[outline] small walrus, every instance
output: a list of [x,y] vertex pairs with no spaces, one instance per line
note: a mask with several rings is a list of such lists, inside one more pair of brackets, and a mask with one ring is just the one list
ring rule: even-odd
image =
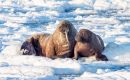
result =
[[57,27],[53,34],[37,34],[33,36],[29,39],[24,42],[21,48],[21,49],[25,50],[27,50],[23,52],[23,55],[35,55],[39,56],[41,55],[46,57],[53,58],[59,57],[64,58],[66,57],[69,58],[73,57],[74,51],[74,47],[76,43],[75,38],[77,31],[71,22],[67,21],[68,20],[64,20],[60,22]]
[[95,34],[89,30],[85,29],[81,29],[76,35],[75,39],[76,41],[76,43],[74,51],[74,59],[78,59],[78,57],[88,57],[96,55],[94,56],[96,56],[96,60],[100,60],[107,61],[108,60],[106,56],[102,54],[101,54],[104,49],[104,43],[100,36],[99,36]]
[[23,43],[21,47],[22,54],[25,55],[30,55],[41,56],[45,56],[45,54],[43,50],[45,50],[41,48],[47,44],[46,42],[42,42],[48,40],[48,37],[51,35],[47,33],[43,34],[35,34],[30,38],[28,39],[24,42]]

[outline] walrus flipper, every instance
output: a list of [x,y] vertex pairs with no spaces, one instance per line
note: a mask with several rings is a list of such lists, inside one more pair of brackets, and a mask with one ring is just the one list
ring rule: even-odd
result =
[[96,60],[101,61],[99,60],[104,61],[108,61],[108,58],[104,55],[100,53],[98,56],[96,53]]

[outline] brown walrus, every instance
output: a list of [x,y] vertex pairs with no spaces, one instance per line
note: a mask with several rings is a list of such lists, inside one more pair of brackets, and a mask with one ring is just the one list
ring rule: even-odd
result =
[[50,36],[50,34],[36,34],[34,35],[30,38],[25,41],[22,45],[21,48],[23,55],[32,55],[41,56],[45,56],[45,53],[43,53],[42,48],[43,47],[40,45],[45,44],[43,46],[46,45],[46,42],[42,43],[44,41],[48,39],[46,38]]
[[[76,43],[75,38],[77,31],[74,27],[72,23],[66,20],[62,21],[58,24],[58,25],[54,33],[52,34],[39,34],[32,37],[23,43],[22,47],[20,48],[25,50],[29,50],[22,53],[25,55],[32,54],[40,56],[39,55],[45,56],[51,58],[60,57],[64,58],[66,57],[68,58],[73,57],[74,52],[74,48],[75,44]],[[30,47],[27,47],[28,46]]]
[[96,60],[100,60],[107,61],[108,60],[106,56],[102,54],[101,54],[104,49],[104,45],[103,41],[100,36],[99,36],[95,34],[89,30],[85,29],[81,29],[76,35],[75,39],[76,41],[76,43],[74,51],[74,58],[77,59],[79,58],[77,57],[89,57],[95,55],[96,56]]
[[[66,20],[62,21],[58,24],[58,25],[55,31],[52,35],[53,42],[55,54],[59,57],[73,57],[74,51],[74,47],[76,43],[75,38],[77,31],[71,22],[70,22]],[[47,53],[50,54],[52,53]]]

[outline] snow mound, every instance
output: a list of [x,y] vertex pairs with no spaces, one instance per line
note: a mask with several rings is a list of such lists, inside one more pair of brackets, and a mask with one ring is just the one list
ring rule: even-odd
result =
[[113,60],[125,62],[125,61],[129,62],[130,60],[130,43],[124,44],[123,44],[109,43],[106,47],[103,53],[104,54],[108,57],[109,60]]
[[11,44],[13,45],[9,45],[4,48],[0,55],[10,56],[13,55],[11,56],[16,55],[20,55],[21,54],[20,50],[21,46],[21,44],[13,44],[15,45]]
[[61,58],[53,60],[52,60],[48,58],[43,57],[29,56],[24,56],[18,55],[20,56],[16,55],[18,56],[8,56],[10,55],[6,56],[2,56],[1,54],[0,58],[0,62],[2,63],[4,63],[2,62],[9,63],[4,65],[19,65],[23,66],[24,65],[37,66],[50,67],[54,69],[54,73],[59,75],[64,74],[65,76],[65,74],[67,75],[72,74],[76,74],[74,75],[82,73],[84,69],[82,67],[76,60],[69,59],[65,58],[67,59],[59,59]]

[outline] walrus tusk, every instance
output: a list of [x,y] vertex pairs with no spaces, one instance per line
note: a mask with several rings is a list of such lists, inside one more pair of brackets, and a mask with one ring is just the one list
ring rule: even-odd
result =
[[68,31],[69,30],[65,31],[65,35],[66,37],[67,43],[69,43],[68,36]]
[[[62,37],[62,33],[60,32],[59,36],[60,34],[60,38],[61,42],[63,41]],[[59,46],[59,41],[58,44]]]

